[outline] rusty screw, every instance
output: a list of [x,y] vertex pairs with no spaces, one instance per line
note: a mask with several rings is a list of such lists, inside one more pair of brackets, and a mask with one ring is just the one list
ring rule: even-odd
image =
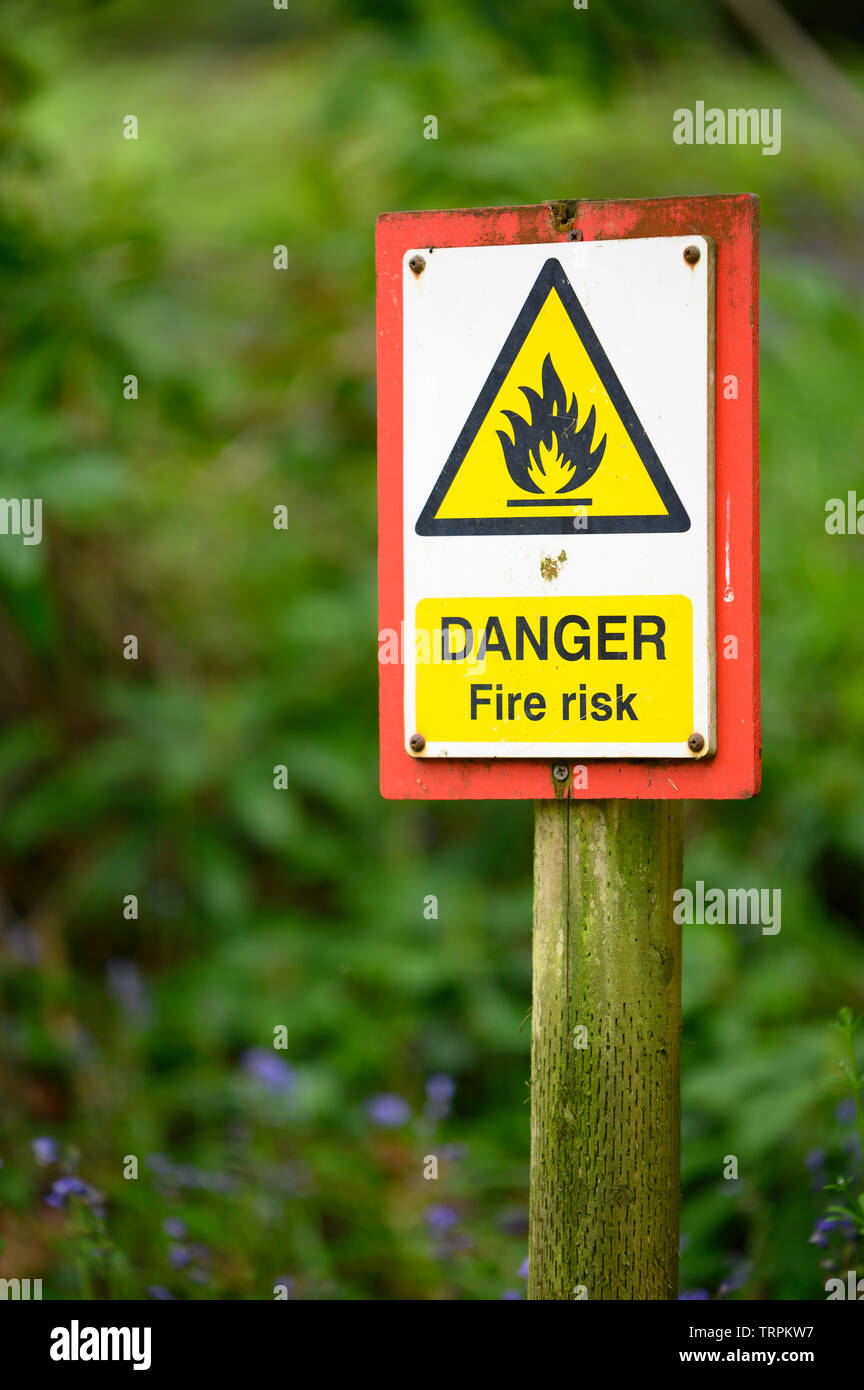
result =
[[581,230],[572,226],[568,233],[568,241],[575,242],[580,242],[583,238],[583,234]]
[[426,745],[426,741],[422,734],[415,732],[409,737],[409,746],[412,752],[417,753],[422,752]]
[[565,764],[558,764],[553,766],[552,772],[554,780],[562,783],[568,781],[570,772],[569,767]]
[[419,276],[425,268],[426,264],[425,258],[419,255],[413,255],[409,261],[409,268],[415,276]]
[[701,252],[698,246],[694,245],[688,245],[684,250],[683,255],[685,262],[689,265],[693,266],[700,260]]
[[705,739],[700,733],[694,732],[688,739],[688,748],[694,753],[699,753],[705,748]]

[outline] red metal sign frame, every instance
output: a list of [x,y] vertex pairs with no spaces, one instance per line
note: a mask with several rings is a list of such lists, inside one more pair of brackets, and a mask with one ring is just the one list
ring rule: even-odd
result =
[[[717,752],[713,757],[695,761],[579,759],[588,776],[571,779],[563,793],[575,798],[676,799],[741,799],[756,794],[760,780],[759,572],[758,487],[758,198],[744,194],[648,200],[571,201],[522,207],[384,214],[377,223],[376,248],[378,299],[379,633],[394,632],[401,637],[403,617],[403,420],[402,264],[405,252],[412,249],[566,242],[572,229],[584,240],[695,234],[713,238],[716,250],[715,488]],[[552,777],[553,759],[446,759],[414,757],[404,748],[403,664],[380,663],[381,792],[391,799],[544,799],[562,795],[562,787]],[[731,377],[737,378],[737,398],[726,398],[723,384]]]

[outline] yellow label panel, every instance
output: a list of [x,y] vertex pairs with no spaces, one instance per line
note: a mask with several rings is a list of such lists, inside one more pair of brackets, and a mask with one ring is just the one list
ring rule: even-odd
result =
[[427,742],[596,743],[681,743],[693,732],[693,613],[690,599],[680,594],[605,597],[465,598],[423,599],[416,609],[416,720]]

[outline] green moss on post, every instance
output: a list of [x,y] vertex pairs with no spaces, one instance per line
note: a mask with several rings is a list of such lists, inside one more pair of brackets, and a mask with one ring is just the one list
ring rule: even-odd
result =
[[680,1184],[680,927],[673,922],[673,895],[682,878],[682,805],[680,801],[564,801],[537,803],[535,833],[531,1116],[531,1223],[528,1294],[530,1299],[657,1300],[677,1297]]

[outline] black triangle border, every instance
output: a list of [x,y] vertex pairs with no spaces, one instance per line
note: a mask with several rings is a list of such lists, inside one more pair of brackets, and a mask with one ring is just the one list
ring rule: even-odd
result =
[[[546,261],[517,317],[480,394],[414,527],[420,536],[566,534],[573,536],[584,534],[683,532],[690,529],[691,521],[601,344],[560,262],[554,257]],[[574,528],[574,517],[553,518],[527,517],[438,519],[435,515],[494,401],[497,394],[552,287],[556,289],[576,331],[654,485],[666,509],[666,516],[582,517],[584,524]]]

